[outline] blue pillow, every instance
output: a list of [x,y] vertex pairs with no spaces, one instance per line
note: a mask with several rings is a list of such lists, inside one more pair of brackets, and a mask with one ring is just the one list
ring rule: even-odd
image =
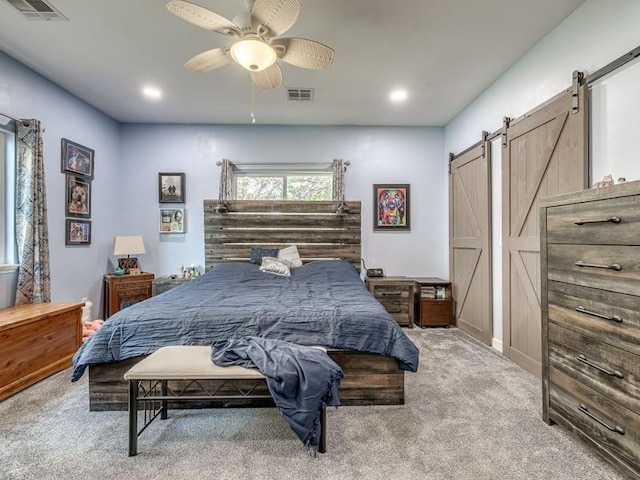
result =
[[251,249],[251,254],[250,263],[261,265],[262,263],[262,257],[278,257],[278,248],[266,248],[254,246]]

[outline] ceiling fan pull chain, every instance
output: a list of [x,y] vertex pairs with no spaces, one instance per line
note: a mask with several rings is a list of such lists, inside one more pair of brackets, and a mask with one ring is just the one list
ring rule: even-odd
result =
[[251,119],[251,123],[254,124],[256,123],[255,110],[255,84],[252,80],[251,83],[251,115],[250,113]]

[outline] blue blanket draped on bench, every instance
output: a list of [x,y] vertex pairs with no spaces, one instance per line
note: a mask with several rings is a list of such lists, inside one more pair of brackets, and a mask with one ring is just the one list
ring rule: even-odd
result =
[[318,448],[320,436],[320,410],[322,405],[339,406],[339,396],[338,392],[340,380],[343,376],[343,371],[325,352],[316,348],[302,346],[279,340],[249,337],[217,341],[213,343],[211,358],[214,364],[221,366],[239,365],[248,368],[256,369],[266,377],[268,387],[278,409],[294,432],[307,448],[311,448],[314,454]]

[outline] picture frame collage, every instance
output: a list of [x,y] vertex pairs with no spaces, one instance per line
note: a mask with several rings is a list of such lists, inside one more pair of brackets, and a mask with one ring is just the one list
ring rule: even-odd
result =
[[[160,172],[158,175],[158,202],[161,204],[185,204],[185,172]],[[185,217],[185,209],[182,207],[172,207],[162,205],[159,211],[159,234],[181,234],[185,233],[186,220]]]
[[94,150],[62,137],[61,142],[61,171],[65,176],[65,215],[66,219],[65,232],[65,246],[71,246],[91,245],[91,211],[92,181],[94,177]]

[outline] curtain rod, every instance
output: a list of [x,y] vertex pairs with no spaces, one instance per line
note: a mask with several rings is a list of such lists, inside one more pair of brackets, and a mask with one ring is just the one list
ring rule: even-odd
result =
[[3,113],[4,112],[0,112],[0,115],[15,121],[19,122],[23,122],[25,120]]
[[[312,162],[308,163],[300,162],[293,162],[289,163],[283,162],[247,162],[249,163],[241,162],[234,162],[233,161],[234,165],[255,166],[297,166],[301,165],[308,166],[326,166],[331,165],[331,162]],[[348,161],[344,161],[344,165],[350,166],[350,161],[346,160]],[[217,161],[216,163],[217,167],[222,165],[222,161]]]

